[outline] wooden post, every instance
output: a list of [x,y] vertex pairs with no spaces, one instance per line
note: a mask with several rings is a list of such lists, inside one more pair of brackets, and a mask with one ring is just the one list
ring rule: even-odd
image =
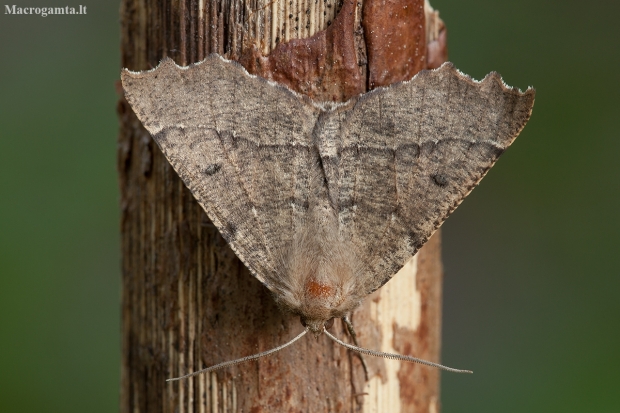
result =
[[[302,330],[297,318],[279,311],[267,290],[253,278],[228,247],[134,115],[124,98],[118,104],[121,127],[118,149],[119,182],[121,191],[123,268],[122,323],[123,346],[121,412],[350,412],[438,412],[439,371],[423,366],[365,357],[370,371],[368,382],[358,359],[323,336],[318,341],[309,336],[272,357],[174,383],[166,383],[164,379],[278,346]],[[239,61],[251,72],[280,82],[317,100],[342,101],[373,88],[410,78],[421,69],[438,66],[445,58],[445,27],[424,0],[314,0],[169,0],[122,0],[122,65],[132,70],[152,69],[166,55],[182,66],[204,59],[212,51]],[[440,343],[441,277],[440,244],[438,234],[391,281],[367,299],[352,316],[361,346],[439,361]],[[348,340],[341,324],[336,322],[333,333]]]

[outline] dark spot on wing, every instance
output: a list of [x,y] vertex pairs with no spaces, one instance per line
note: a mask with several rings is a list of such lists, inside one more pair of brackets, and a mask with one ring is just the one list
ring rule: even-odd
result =
[[204,174],[208,176],[211,176],[217,173],[221,168],[221,164],[214,163],[216,164],[211,164],[206,167],[203,171]]
[[442,174],[436,174],[431,176],[432,179],[435,184],[441,187],[445,187],[448,183],[448,180],[446,176]]

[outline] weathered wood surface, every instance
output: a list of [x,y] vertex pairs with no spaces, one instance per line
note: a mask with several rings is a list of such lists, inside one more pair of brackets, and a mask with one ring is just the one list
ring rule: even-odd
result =
[[[238,261],[132,113],[122,98],[118,107],[121,124],[118,151],[122,214],[123,282],[122,312],[123,345],[121,412],[324,412],[438,412],[439,371],[423,366],[366,357],[370,380],[366,381],[359,359],[324,337],[317,341],[309,336],[273,357],[170,384],[165,379],[277,346],[302,330],[297,318],[279,311],[265,288]],[[282,83],[317,100],[341,101],[372,88],[408,79],[423,68],[439,66],[446,58],[445,29],[437,16],[422,0],[312,1],[308,0],[150,1],[123,0],[121,11],[122,35],[122,65],[134,71],[154,68],[162,57],[169,56],[179,64],[196,63],[213,51],[240,62],[251,72]],[[402,353],[438,362],[440,345],[441,278],[440,241],[437,233],[411,262],[385,286],[368,298],[352,316],[361,346]],[[347,337],[339,321],[332,329],[340,337]]]

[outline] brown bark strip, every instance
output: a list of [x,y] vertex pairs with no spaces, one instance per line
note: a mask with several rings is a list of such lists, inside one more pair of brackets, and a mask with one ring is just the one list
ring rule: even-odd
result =
[[[119,186],[121,191],[123,272],[122,321],[123,350],[121,412],[220,412],[377,411],[379,403],[364,393],[369,390],[358,360],[323,336],[317,341],[308,337],[274,356],[170,385],[165,378],[275,347],[302,330],[297,319],[278,310],[266,289],[240,263],[186,189],[123,98],[117,104],[121,127],[118,145]],[[178,64],[189,64],[215,52],[240,60],[250,71],[283,83],[318,100],[344,100],[377,86],[409,78],[423,66],[427,53],[421,0],[403,0],[381,3],[377,0],[363,2],[329,0],[325,1],[201,0],[123,0],[121,9],[122,35],[122,65],[132,70],[153,69],[164,56],[172,57]],[[420,295],[420,320],[414,328],[396,323],[387,330],[377,322],[376,308],[397,312],[404,304],[387,300],[381,288],[352,316],[362,345],[379,350],[386,341],[397,351],[438,361],[441,276],[438,240],[436,236],[418,254],[412,294]],[[401,411],[427,411],[438,402],[438,372],[378,359],[367,360],[374,388],[395,388]],[[445,57],[445,29],[437,29],[428,47],[428,62],[434,65]],[[340,337],[347,336],[340,323],[335,323],[334,333]],[[396,383],[388,380],[388,372],[397,371]],[[398,291],[396,278],[386,285]]]
[[368,50],[369,72],[368,85],[370,89],[381,86],[386,86],[399,81],[408,80],[421,70],[426,68],[426,48],[424,0],[367,0],[364,5],[363,26]]

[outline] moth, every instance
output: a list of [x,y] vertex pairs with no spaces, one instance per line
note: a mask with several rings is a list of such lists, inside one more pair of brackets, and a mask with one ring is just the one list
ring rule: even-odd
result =
[[285,345],[266,352],[210,367],[182,378],[264,356],[288,346],[309,331],[316,336],[324,333],[347,348],[364,353],[418,362],[452,371],[466,372],[411,357],[375,352],[340,341],[324,328],[333,318],[346,318],[365,297],[385,284],[421,247],[472,190],[526,125],[533,107],[535,92],[531,87],[523,92],[505,85],[498,73],[491,73],[478,83],[448,63],[435,70],[420,72],[410,80],[374,90],[343,103],[315,102],[285,87],[247,73],[241,65],[212,54],[202,62],[182,68],[165,58],[155,70],[137,73],[124,69],[121,76],[126,98],[167,159],[233,250],[254,276],[270,290],[280,307],[299,316],[306,330]]

